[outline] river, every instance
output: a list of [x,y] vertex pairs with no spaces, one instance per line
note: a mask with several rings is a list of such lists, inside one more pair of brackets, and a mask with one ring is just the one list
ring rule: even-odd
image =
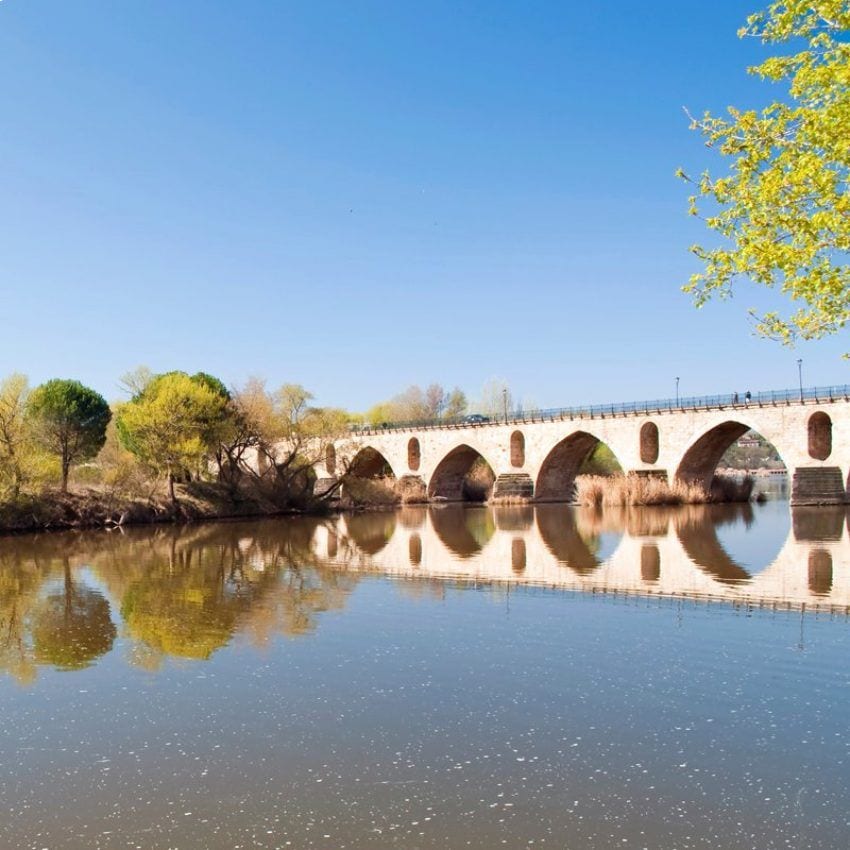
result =
[[564,506],[408,508],[394,512],[29,536],[0,539],[0,808],[0,847],[39,850],[209,848],[647,848],[845,848],[850,824],[850,541],[844,509],[790,509],[783,500],[757,505],[592,511]]

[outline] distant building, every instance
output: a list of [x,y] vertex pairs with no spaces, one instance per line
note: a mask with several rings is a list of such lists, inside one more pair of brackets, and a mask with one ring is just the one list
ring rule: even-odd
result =
[[749,435],[746,435],[738,439],[737,446],[741,448],[759,448],[762,444],[762,440],[757,437]]

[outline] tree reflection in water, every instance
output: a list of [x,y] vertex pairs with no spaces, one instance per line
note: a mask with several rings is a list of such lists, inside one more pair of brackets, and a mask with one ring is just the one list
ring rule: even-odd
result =
[[206,659],[236,639],[261,647],[280,636],[297,637],[313,632],[323,612],[342,608],[364,573],[391,576],[403,592],[425,599],[441,599],[452,587],[481,583],[548,586],[576,590],[707,597],[735,601],[762,600],[798,605],[850,605],[850,549],[844,508],[788,512],[787,506],[692,506],[675,509],[622,508],[603,511],[548,504],[537,507],[413,507],[398,512],[164,528],[19,537],[0,541],[0,667],[24,683],[32,681],[40,664],[73,670],[93,664],[113,648],[118,628],[127,639],[129,659],[135,664],[155,669],[168,658]]
[[66,557],[63,566],[63,581],[61,590],[48,592],[32,610],[32,636],[36,662],[68,670],[85,668],[111,649],[116,636],[116,628],[111,618],[109,604],[102,594],[80,582],[73,580],[70,562]]

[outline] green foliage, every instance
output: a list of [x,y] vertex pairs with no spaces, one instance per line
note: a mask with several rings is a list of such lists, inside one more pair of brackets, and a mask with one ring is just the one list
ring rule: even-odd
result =
[[26,402],[29,392],[28,381],[24,375],[14,374],[0,382],[0,493],[10,495],[16,499],[26,479],[26,444],[28,434],[25,419]]
[[696,186],[690,201],[690,214],[702,216],[708,229],[724,239],[717,247],[692,246],[703,267],[685,287],[700,307],[714,296],[728,297],[740,276],[781,292],[797,306],[788,317],[773,311],[758,317],[758,331],[787,344],[838,332],[850,319],[850,192],[850,42],[850,2],[846,0],[783,0],[771,3],[766,11],[752,15],[738,35],[760,39],[765,44],[793,43],[803,48],[800,52],[774,56],[747,70],[765,81],[788,84],[789,100],[775,102],[760,111],[729,108],[727,119],[706,114],[690,124],[728,161],[728,173],[718,178],[707,171],[694,181],[680,169],[676,174]]
[[105,443],[106,429],[111,417],[111,411],[106,401],[98,393],[74,380],[53,379],[36,388],[31,394],[27,402],[25,416],[36,444],[51,454],[58,456],[61,466],[62,489],[66,491],[70,465],[94,458]]
[[586,475],[609,476],[624,472],[616,457],[609,447],[604,443],[598,442],[581,466],[578,473],[580,475]]
[[227,422],[228,400],[204,379],[189,376],[181,372],[171,372],[152,378],[142,392],[118,408],[116,415],[117,432],[121,444],[157,474],[167,474],[173,498],[173,480],[188,471],[197,472],[217,449],[222,430]]

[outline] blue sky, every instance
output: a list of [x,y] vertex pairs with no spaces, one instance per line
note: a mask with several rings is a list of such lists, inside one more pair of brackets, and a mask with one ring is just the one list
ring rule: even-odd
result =
[[3,0],[0,4],[0,372],[25,371],[35,383],[54,376],[76,377],[116,399],[120,375],[133,368],[207,370],[234,384],[251,375],[305,384],[321,403],[363,409],[413,383],[459,385],[472,396],[494,375],[505,378],[518,396],[544,406],[671,396],[679,375],[683,394],[795,386],[800,356],[806,385],[848,383],[845,337],[789,349],[754,337],[745,309],[770,305],[763,292],[742,286],[733,300],[696,310],[679,288],[697,267],[687,248],[705,233],[686,213],[687,188],[673,176],[677,165],[696,172],[712,160],[681,111],[756,105],[780,93],[744,74],[763,48],[736,38],[736,29],[759,2],[440,2],[300,2],[192,0]]

